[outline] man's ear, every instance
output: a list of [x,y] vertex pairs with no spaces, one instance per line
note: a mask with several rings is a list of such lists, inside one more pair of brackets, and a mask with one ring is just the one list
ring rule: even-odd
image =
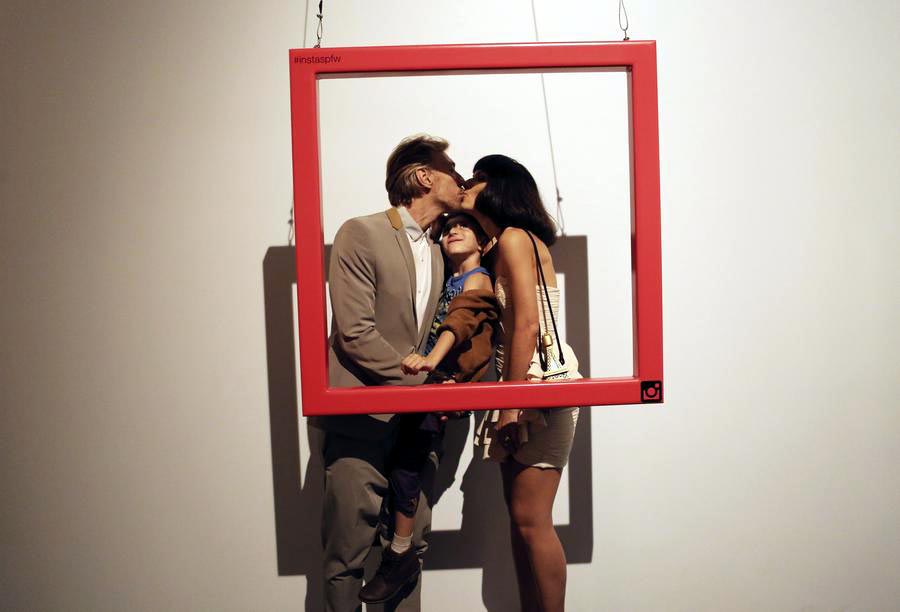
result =
[[425,166],[418,167],[415,172],[415,175],[420,185],[427,190],[430,190],[433,185],[433,178],[431,172],[429,168]]

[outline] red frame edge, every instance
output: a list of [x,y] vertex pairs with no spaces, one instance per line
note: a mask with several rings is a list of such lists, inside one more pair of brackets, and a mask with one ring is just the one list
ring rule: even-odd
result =
[[[301,395],[302,411],[305,416],[345,414],[419,412],[458,409],[462,406],[484,409],[655,403],[663,400],[662,287],[657,76],[655,41],[588,43],[539,43],[295,49],[289,52],[294,206],[295,222]],[[316,82],[319,75],[349,73],[573,68],[623,66],[631,70],[632,166],[633,187],[632,214],[634,334],[634,377],[608,378],[534,384],[525,382],[473,383],[448,388],[439,385],[328,388],[326,311]]]

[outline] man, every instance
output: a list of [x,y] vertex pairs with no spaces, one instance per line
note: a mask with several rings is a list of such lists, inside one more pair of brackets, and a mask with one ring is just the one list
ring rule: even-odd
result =
[[[333,322],[329,345],[329,385],[338,386],[421,384],[426,375],[404,376],[400,361],[410,353],[423,351],[444,279],[443,261],[439,246],[433,242],[426,229],[444,212],[461,207],[463,179],[446,153],[448,145],[444,140],[422,135],[404,139],[388,158],[385,185],[392,208],[387,211],[347,220],[337,232],[331,254],[329,277]],[[397,432],[395,414],[322,417],[315,424],[326,431],[323,446],[325,473],[325,490],[322,527],[326,610],[340,612],[361,609],[358,593],[362,584],[364,562],[377,537],[383,500],[388,491],[389,462]],[[420,553],[426,547],[423,536],[429,528],[431,512],[423,487],[412,544]],[[413,593],[398,603],[398,610],[419,610],[419,585]]]

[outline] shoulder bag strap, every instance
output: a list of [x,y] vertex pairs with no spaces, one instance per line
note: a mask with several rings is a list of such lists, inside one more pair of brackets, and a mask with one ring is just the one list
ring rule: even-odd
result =
[[[536,267],[538,271],[543,290],[544,299],[546,300],[557,344],[559,360],[561,365],[565,365],[565,359],[562,348],[562,344],[559,337],[558,330],[553,312],[552,305],[549,299],[549,294],[536,242],[530,231],[525,230],[532,243],[534,250]],[[539,350],[538,352],[541,364],[543,370],[547,370],[546,358],[543,351]],[[541,343],[540,334],[538,340],[539,348]]]

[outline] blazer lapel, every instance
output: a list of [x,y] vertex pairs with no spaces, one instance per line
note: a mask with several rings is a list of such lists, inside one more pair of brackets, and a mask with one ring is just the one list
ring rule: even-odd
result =
[[402,219],[396,209],[392,207],[386,211],[388,217],[395,232],[395,239],[404,261],[407,271],[410,289],[410,295],[413,326],[414,331],[418,323],[415,314],[416,277],[415,270],[415,266],[409,242],[404,229]]
[[427,324],[422,326],[417,345],[421,354],[432,327],[431,323],[434,318],[438,301],[444,285],[444,262],[440,245],[432,242],[430,246],[431,250],[431,266],[432,278],[431,289],[427,306],[424,316],[424,320]]

